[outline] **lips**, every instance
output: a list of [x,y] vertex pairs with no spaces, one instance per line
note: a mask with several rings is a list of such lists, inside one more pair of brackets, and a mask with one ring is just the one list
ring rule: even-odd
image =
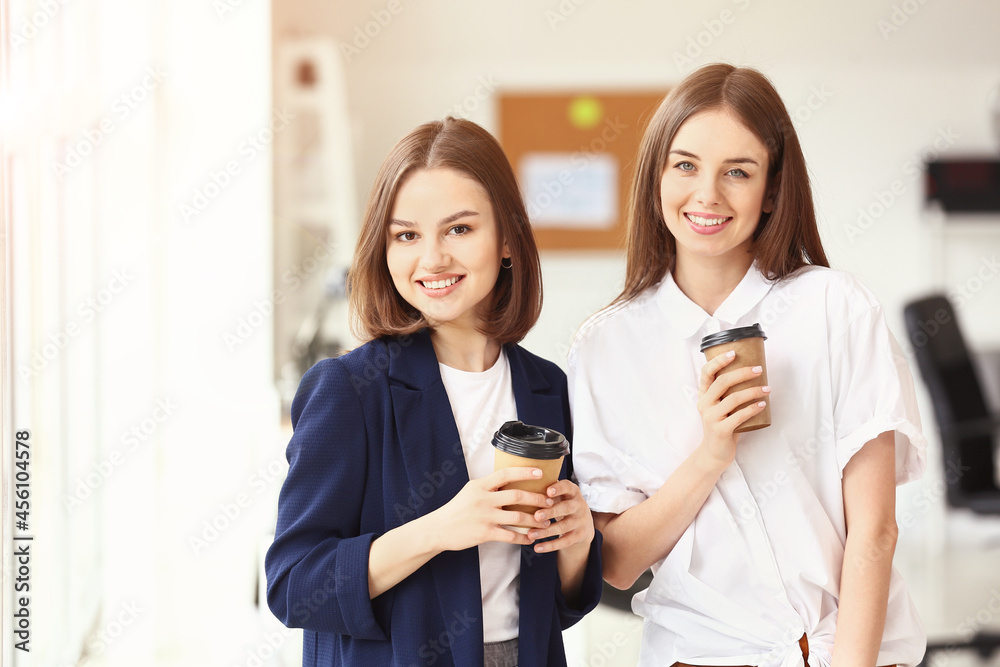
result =
[[425,288],[434,289],[442,289],[448,287],[457,282],[460,278],[460,276],[453,276],[446,279],[434,281],[420,281]]
[[707,235],[718,233],[727,227],[729,223],[733,220],[733,216],[724,216],[720,215],[699,213],[700,214],[684,213],[684,217],[694,232]]
[[464,278],[462,275],[453,275],[445,278],[441,278],[436,280],[417,280],[416,282],[419,286],[421,292],[430,297],[442,297],[447,295],[454,291]]

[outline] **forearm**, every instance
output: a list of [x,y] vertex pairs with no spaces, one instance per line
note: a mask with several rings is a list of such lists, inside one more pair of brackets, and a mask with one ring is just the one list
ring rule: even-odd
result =
[[443,550],[436,546],[432,515],[426,515],[389,531],[373,541],[369,553],[368,574],[369,594],[373,599],[398,584]]
[[882,640],[886,615],[890,577],[898,530],[895,520],[895,449],[893,432],[884,432],[864,445],[848,462],[844,469],[842,482],[847,533],[841,577],[838,617],[833,656],[833,667],[875,667]]
[[585,572],[590,551],[591,542],[577,544],[568,548],[557,551],[557,564],[560,580],[562,594],[571,606],[575,606],[578,600]]
[[881,529],[863,532],[857,531],[848,534],[841,580],[838,618],[833,655],[833,667],[872,667],[876,665],[884,630],[892,563],[896,541],[896,524],[891,518]]
[[619,515],[604,515],[596,519],[596,526],[604,535],[602,554],[605,580],[617,588],[627,590],[644,571],[671,551],[700,510],[720,476],[729,464],[712,457],[704,448],[700,447],[686,459],[654,495]]

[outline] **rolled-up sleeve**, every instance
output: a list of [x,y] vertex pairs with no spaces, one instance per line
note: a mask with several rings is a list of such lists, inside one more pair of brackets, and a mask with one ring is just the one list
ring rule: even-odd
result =
[[268,606],[285,625],[319,632],[343,634],[360,639],[381,640],[388,639],[387,614],[378,614],[379,602],[373,604],[368,591],[368,564],[370,545],[376,535],[359,533],[367,465],[367,439],[360,399],[342,362],[330,358],[315,365],[303,378],[292,405],[293,435],[287,447],[288,474],[280,493],[275,539],[265,559]]
[[582,335],[577,338],[569,355],[568,383],[574,435],[574,471],[583,496],[593,511],[619,514],[648,498],[647,490],[659,488],[661,481],[631,454],[626,447],[628,439],[622,426],[630,418],[618,413],[626,402],[619,396],[614,396],[617,378],[607,377],[607,368],[602,366],[599,342],[594,335]]
[[842,475],[848,462],[865,444],[884,432],[893,431],[895,436],[896,485],[920,478],[924,471],[927,445],[922,432],[913,381],[905,356],[887,326],[881,306],[874,304],[851,319],[845,331],[833,343],[831,350],[835,432],[838,464]]

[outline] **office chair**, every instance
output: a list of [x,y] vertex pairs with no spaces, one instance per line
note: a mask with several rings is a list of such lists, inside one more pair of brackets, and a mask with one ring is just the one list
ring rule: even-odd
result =
[[940,432],[946,469],[954,474],[947,475],[947,501],[951,506],[969,509],[978,514],[1000,514],[1000,489],[996,481],[996,462],[993,442],[995,434],[1000,433],[1000,415],[990,415],[981,385],[950,302],[944,296],[931,296],[908,304],[904,310],[906,326],[921,375],[928,389]]
[[[946,476],[946,500],[952,507],[968,509],[978,514],[1000,515],[1000,491],[996,479],[997,472],[993,438],[1000,430],[1000,415],[989,414],[983,390],[951,304],[945,296],[935,295],[908,303],[903,310],[907,332],[922,379],[927,387],[940,433]],[[976,650],[983,659],[988,659],[995,650],[1000,649],[1000,633],[979,632],[966,641],[929,643],[922,665],[928,664],[931,653],[957,649]]]

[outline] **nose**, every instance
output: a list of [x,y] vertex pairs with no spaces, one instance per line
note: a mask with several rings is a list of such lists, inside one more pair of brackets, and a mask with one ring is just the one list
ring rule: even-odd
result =
[[424,243],[423,251],[420,258],[420,265],[421,269],[430,273],[436,273],[441,272],[446,268],[450,260],[445,248],[440,240],[436,238],[431,238]]
[[697,190],[695,194],[697,202],[707,207],[716,206],[720,203],[721,196],[716,179],[707,175],[702,177],[699,181]]

